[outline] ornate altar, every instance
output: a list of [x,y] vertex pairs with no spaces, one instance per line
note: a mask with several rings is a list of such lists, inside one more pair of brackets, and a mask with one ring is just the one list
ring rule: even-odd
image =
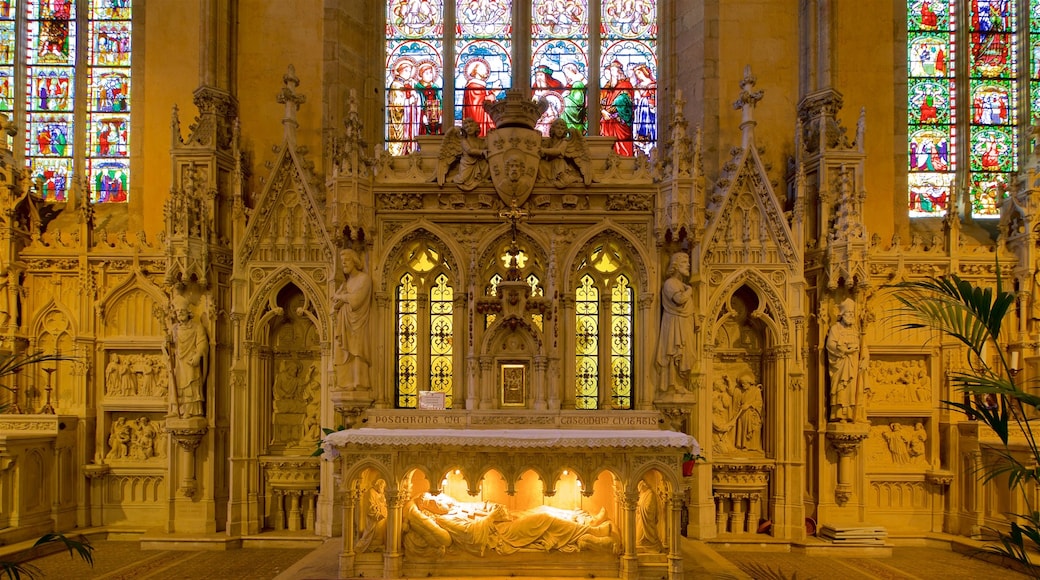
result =
[[465,428],[481,421],[480,414],[395,413],[379,418],[397,427],[344,430],[327,436],[324,443],[326,459],[335,458],[344,494],[344,543],[340,561],[340,577],[360,575],[390,578],[436,575],[501,575],[520,570],[526,575],[635,577],[653,570],[655,577],[681,578],[683,568],[680,550],[681,460],[697,443],[690,436],[672,431],[627,428],[606,430],[614,419],[630,422],[618,415],[595,416],[564,413],[539,413],[554,428],[580,419],[595,420],[588,429],[546,428],[495,429]]

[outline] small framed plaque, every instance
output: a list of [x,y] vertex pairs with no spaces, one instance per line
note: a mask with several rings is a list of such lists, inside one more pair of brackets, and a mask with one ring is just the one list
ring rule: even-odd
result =
[[418,404],[418,409],[423,410],[446,410],[446,395],[444,392],[436,391],[419,391]]
[[501,382],[502,406],[506,407],[515,406],[524,406],[526,403],[526,365],[515,363],[501,364]]

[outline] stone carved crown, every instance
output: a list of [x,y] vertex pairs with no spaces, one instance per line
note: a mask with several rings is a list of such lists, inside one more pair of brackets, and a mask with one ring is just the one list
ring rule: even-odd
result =
[[534,128],[538,120],[548,107],[548,103],[543,99],[533,101],[526,98],[519,89],[508,90],[504,99],[484,104],[485,109],[494,120],[496,128],[515,127]]

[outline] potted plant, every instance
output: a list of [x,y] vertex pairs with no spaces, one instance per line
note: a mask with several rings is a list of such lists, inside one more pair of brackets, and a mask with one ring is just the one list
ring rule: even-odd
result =
[[[997,542],[988,545],[986,550],[1022,564],[1026,572],[1035,578],[1040,578],[1040,568],[1032,560],[1040,545],[1040,513],[1030,500],[1031,489],[1040,484],[1040,471],[1033,466],[1040,464],[1040,451],[1031,425],[1037,420],[1026,409],[1040,409],[1040,397],[1026,392],[1016,380],[1018,370],[1016,357],[1005,352],[1001,345],[1008,342],[1002,335],[1002,323],[1016,301],[1014,293],[1003,290],[998,263],[995,288],[979,287],[953,274],[894,285],[895,297],[902,305],[901,313],[909,316],[911,321],[898,323],[901,328],[932,330],[967,346],[968,371],[950,371],[951,382],[966,395],[962,401],[943,401],[946,405],[987,426],[999,438],[999,447],[989,449],[992,456],[979,475],[986,482],[1005,476],[1011,491],[1023,493],[1027,513],[1009,514],[1009,531],[989,530]],[[992,366],[985,355],[987,351],[999,353],[999,357]],[[1018,433],[1012,441],[1012,432]]]

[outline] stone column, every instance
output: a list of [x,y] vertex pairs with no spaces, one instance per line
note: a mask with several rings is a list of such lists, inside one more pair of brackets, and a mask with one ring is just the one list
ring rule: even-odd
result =
[[484,355],[479,358],[480,372],[480,379],[476,387],[478,392],[479,405],[478,409],[490,409],[494,408],[494,399],[492,394],[497,387],[498,381],[493,370],[493,360],[491,356]]
[[301,515],[301,502],[302,490],[289,490],[285,493],[288,495],[290,502],[290,506],[288,512],[288,520],[287,527],[289,531],[300,531]]
[[636,514],[638,499],[638,491],[626,491],[623,498],[624,520],[623,554],[621,560],[621,577],[625,580],[637,580],[639,576],[639,570],[636,547]]
[[533,409],[538,410],[546,410],[548,407],[546,400],[546,391],[545,387],[547,379],[548,357],[543,355],[534,356],[533,367],[534,372],[533,375],[534,382],[533,387]]
[[837,469],[837,483],[834,491],[836,504],[843,506],[853,497],[853,485],[856,475],[852,459],[868,434],[870,424],[829,423],[826,436],[837,453],[839,457]]
[[409,498],[407,493],[401,489],[392,493],[386,493],[388,510],[386,533],[386,547],[384,553],[384,578],[397,578],[401,576],[403,561],[402,534],[403,514],[403,507]]
[[683,580],[684,576],[683,560],[681,550],[681,517],[683,505],[683,497],[678,494],[672,494],[668,501],[670,508],[670,516],[668,522],[666,536],[668,551],[668,580]]
[[360,491],[352,488],[343,494],[343,506],[342,510],[343,518],[342,527],[343,531],[342,548],[339,558],[339,578],[346,578],[355,576],[355,550],[354,552],[356,531],[354,527],[355,511],[360,498]]
[[727,530],[727,523],[728,517],[727,504],[728,494],[715,494],[716,506],[716,530],[718,535],[724,534]]

